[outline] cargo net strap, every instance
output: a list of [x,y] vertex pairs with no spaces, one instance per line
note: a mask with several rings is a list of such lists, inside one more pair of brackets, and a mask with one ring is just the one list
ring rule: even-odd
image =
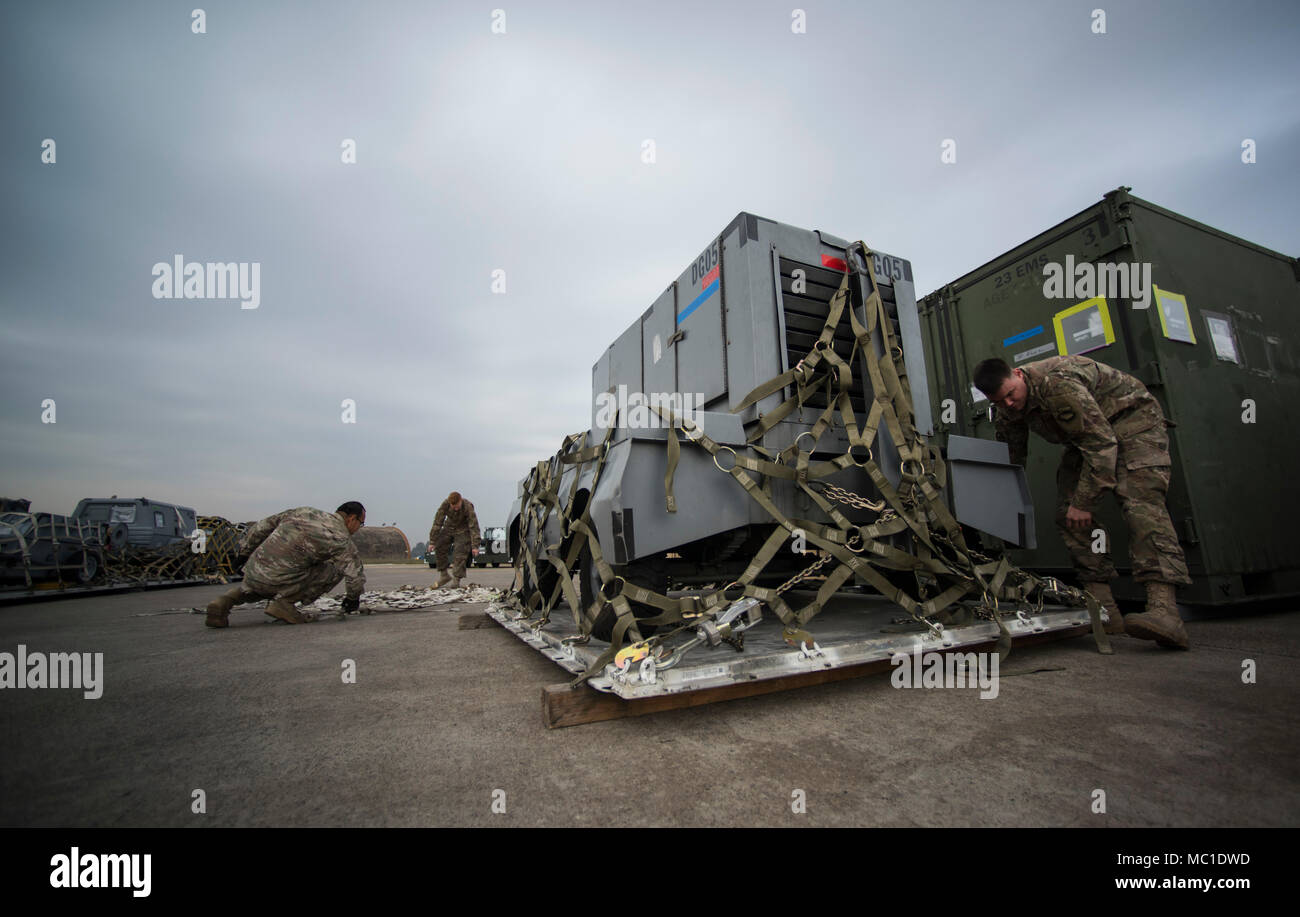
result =
[[131,546],[113,555],[107,565],[110,581],[117,583],[130,582],[145,583],[171,580],[202,579],[214,583],[225,583],[241,574],[244,559],[239,552],[239,543],[247,526],[214,516],[198,516],[195,525],[201,534],[157,548]]
[[[696,628],[742,598],[752,597],[768,605],[785,625],[785,639],[794,646],[813,642],[804,627],[851,577],[859,576],[937,637],[944,628],[986,619],[998,624],[998,651],[1004,658],[1012,646],[1001,603],[1009,601],[1040,612],[1045,600],[1088,609],[1099,652],[1111,653],[1096,599],[1089,593],[1014,567],[1005,557],[995,559],[971,549],[943,498],[947,472],[938,449],[916,430],[903,352],[893,337],[874,272],[871,252],[862,241],[850,247],[844,277],[832,298],[825,324],[811,351],[790,370],[757,387],[732,410],[735,414],[793,386],[793,393],[777,407],[759,416],[747,436],[751,456],[711,440],[696,423],[663,406],[651,406],[668,423],[664,505],[669,513],[677,512],[673,480],[683,447],[707,450],[720,473],[730,476],[778,525],[738,579],[705,595],[673,597],[625,581],[604,559],[587,506],[575,507],[580,476],[576,473],[568,493],[561,493],[562,477],[568,466],[596,463],[587,491],[594,494],[619,417],[610,424],[601,443],[587,444],[587,433],[567,437],[557,457],[538,464],[525,480],[517,561],[524,583],[508,599],[535,628],[544,627],[561,596],[571,609],[578,634],[567,640],[585,644],[599,615],[609,606],[616,616],[608,648],[574,684],[600,673],[611,660],[651,654],[681,630]],[[778,588],[761,587],[755,583],[786,540],[798,532],[823,555]],[[826,393],[826,406],[812,427],[780,453],[756,445],[763,435],[817,393]],[[792,480],[834,524],[786,517],[771,498],[772,479]],[[599,595],[584,609],[573,581],[576,564],[586,548],[603,584]],[[871,448],[882,423],[901,460],[897,488],[882,473]],[[850,397],[856,356],[865,364],[874,398],[865,419],[857,418]],[[881,498],[874,500],[822,480],[852,466],[864,470]],[[827,432],[843,428],[849,443],[848,451],[830,460],[812,462],[814,446]],[[814,575],[823,581],[812,601],[793,610],[782,595]],[[834,352],[834,334],[846,319],[855,339],[848,360]],[[564,537],[558,545],[544,545],[543,525],[551,514],[560,521]],[[855,526],[836,505],[879,512],[872,524]],[[854,273],[864,276],[870,288],[860,315],[852,303]],[[881,571],[912,571],[917,587],[910,593]],[[891,546],[884,540],[901,534],[910,540],[911,552]],[[654,609],[651,616],[634,616],[631,602]],[[641,635],[647,624],[658,628],[648,639]],[[862,267],[853,271],[853,252],[860,254]],[[969,596],[979,599],[976,608],[962,601]]]

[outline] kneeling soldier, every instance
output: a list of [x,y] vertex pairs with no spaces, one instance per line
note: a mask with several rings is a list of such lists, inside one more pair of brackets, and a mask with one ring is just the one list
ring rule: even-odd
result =
[[269,598],[266,614],[290,624],[304,623],[305,619],[295,607],[296,602],[309,603],[330,590],[342,579],[347,579],[343,611],[358,612],[365,584],[364,569],[351,536],[364,525],[365,509],[358,501],[342,504],[334,514],[308,507],[287,510],[262,520],[246,532],[240,546],[240,554],[252,553],[244,567],[242,583],[207,606],[206,626],[226,628],[232,606]]

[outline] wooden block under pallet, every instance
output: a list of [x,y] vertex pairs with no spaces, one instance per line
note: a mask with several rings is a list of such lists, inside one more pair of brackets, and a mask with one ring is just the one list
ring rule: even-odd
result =
[[[772,678],[626,701],[616,695],[598,691],[584,684],[574,689],[565,683],[542,688],[542,711],[544,724],[551,729],[686,708],[852,679],[885,672],[893,668],[889,658],[875,661]],[[1013,641],[1017,648],[1091,633],[1089,625],[1080,626],[1042,634],[1028,634]],[[989,641],[942,651],[945,655],[996,651],[996,641]]]

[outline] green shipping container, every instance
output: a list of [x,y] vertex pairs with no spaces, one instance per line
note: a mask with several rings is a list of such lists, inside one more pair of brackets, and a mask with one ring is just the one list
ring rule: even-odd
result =
[[[936,437],[942,441],[948,433],[994,439],[989,402],[970,385],[973,368],[983,359],[998,355],[1014,366],[1060,354],[1080,353],[1139,377],[1159,400],[1171,422],[1172,482],[1167,502],[1195,583],[1179,590],[1180,602],[1211,605],[1300,594],[1300,539],[1294,515],[1300,507],[1297,451],[1300,447],[1300,260],[1252,244],[1140,199],[1122,187],[1089,208],[925,297],[919,305]],[[1037,547],[1009,552],[1013,561],[1026,569],[1059,575],[1070,572],[1069,556],[1055,528],[1056,468],[1063,449],[1031,434],[1027,473],[1035,507]],[[1114,498],[1107,497],[1098,516],[1111,535],[1110,553],[1122,575],[1114,590],[1120,597],[1141,597],[1129,578],[1128,534]]]

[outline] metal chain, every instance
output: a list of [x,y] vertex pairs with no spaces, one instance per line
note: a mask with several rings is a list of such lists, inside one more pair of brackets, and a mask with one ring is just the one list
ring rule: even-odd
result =
[[885,509],[885,501],[872,501],[828,482],[823,484],[822,494],[835,501],[859,509],[867,509],[878,512]]
[[812,564],[803,571],[799,573],[776,589],[777,594],[782,594],[789,590],[802,581],[810,577],[818,570],[829,562],[835,559],[834,555],[828,554]]

